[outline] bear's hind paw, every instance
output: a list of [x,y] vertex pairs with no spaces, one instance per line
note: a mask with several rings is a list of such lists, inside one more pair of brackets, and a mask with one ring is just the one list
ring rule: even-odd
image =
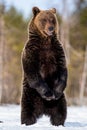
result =
[[21,121],[21,124],[30,125],[32,125],[36,123],[36,121],[34,117],[32,117]]

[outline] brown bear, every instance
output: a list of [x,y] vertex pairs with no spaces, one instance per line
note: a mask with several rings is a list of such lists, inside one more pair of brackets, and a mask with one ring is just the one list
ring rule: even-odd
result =
[[44,114],[49,116],[50,118],[51,123],[56,126],[60,125],[64,125],[67,113],[67,109],[66,100],[64,94],[64,90],[66,86],[67,82],[67,72],[66,61],[64,51],[62,46],[57,36],[58,34],[58,30],[59,28],[56,16],[56,9],[54,8],[50,10],[47,10],[43,11],[36,7],[35,7],[31,10],[33,10],[33,17],[29,25],[29,37],[27,42],[24,47],[22,55],[23,75],[23,86],[21,104],[21,123],[23,124],[30,125],[35,123],[39,117],[40,117]]

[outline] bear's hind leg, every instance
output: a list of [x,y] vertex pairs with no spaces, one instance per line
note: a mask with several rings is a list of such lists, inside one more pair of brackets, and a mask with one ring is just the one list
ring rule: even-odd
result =
[[53,125],[57,126],[62,125],[64,126],[65,121],[67,114],[67,108],[66,101],[64,95],[58,100],[57,104],[56,109],[53,109],[56,111],[52,111],[50,119],[52,124]]
[[36,118],[32,115],[31,117],[29,114],[27,118],[26,113],[24,117],[22,114],[21,119],[21,124],[30,125],[34,124],[35,122],[36,124]]
[[34,110],[32,103],[30,101],[29,97],[27,97],[27,94],[23,94],[21,104],[21,124],[30,125],[34,124],[36,122],[36,118],[33,112]]
[[43,107],[42,100],[36,92],[37,91],[35,91],[31,89],[27,90],[27,88],[24,88],[22,95],[21,106],[21,124],[31,125],[35,123],[36,123],[37,119],[43,114]]
[[[30,125],[34,124],[35,122],[36,124],[36,118],[33,112],[33,108],[31,104],[29,103],[25,104],[22,105],[21,116],[21,124]],[[28,108],[27,109],[27,107],[28,107]]]

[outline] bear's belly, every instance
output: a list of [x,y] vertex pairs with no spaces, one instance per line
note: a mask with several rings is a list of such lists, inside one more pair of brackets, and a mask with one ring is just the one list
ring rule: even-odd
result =
[[40,62],[41,60],[40,67],[40,74],[43,79],[44,79],[48,76],[51,76],[57,69],[57,64],[56,59],[54,53],[55,52],[50,51],[47,51],[40,53],[41,54],[40,57]]
[[44,64],[41,66],[40,73],[41,76],[44,80],[47,76],[51,76],[56,70],[56,66],[51,64]]

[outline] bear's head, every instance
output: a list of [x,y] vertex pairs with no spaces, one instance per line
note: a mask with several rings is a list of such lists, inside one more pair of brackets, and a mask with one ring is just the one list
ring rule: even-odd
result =
[[52,36],[55,32],[56,35],[58,32],[58,24],[57,19],[55,13],[56,15],[56,9],[55,8],[48,10],[41,10],[37,7],[33,7],[32,12],[33,10],[33,16],[34,14],[33,18],[33,22],[35,26],[40,33],[46,37],[48,36]]

